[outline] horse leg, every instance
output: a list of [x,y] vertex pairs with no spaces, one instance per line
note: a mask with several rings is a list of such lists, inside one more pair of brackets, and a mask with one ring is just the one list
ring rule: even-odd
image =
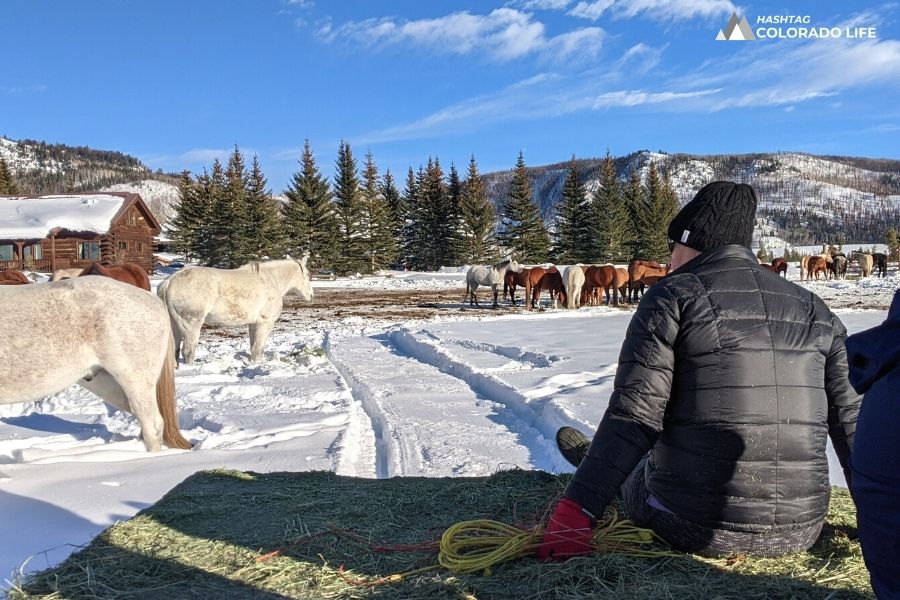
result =
[[89,379],[81,379],[77,383],[91,392],[108,404],[120,410],[131,412],[127,397],[121,387],[109,373],[102,369]]
[[499,290],[499,286],[497,285],[492,285],[491,288],[492,288],[493,296],[493,303],[492,308],[497,309],[495,308],[499,308],[498,298]]
[[258,362],[262,357],[264,348],[270,334],[274,326],[274,321],[264,321],[256,323],[249,324],[249,329],[251,348],[250,358],[251,362]]
[[203,321],[202,318],[199,322],[193,323],[186,323],[187,326],[183,334],[182,356],[186,364],[193,364],[195,358],[195,354],[199,341]]
[[96,394],[104,401],[119,409],[129,411],[138,421],[141,428],[141,438],[147,450],[152,452],[159,451],[162,447],[164,423],[156,402],[156,376],[149,372],[145,363],[136,362],[132,365],[113,365],[109,367],[113,371],[101,370],[90,381],[82,379],[79,384]]

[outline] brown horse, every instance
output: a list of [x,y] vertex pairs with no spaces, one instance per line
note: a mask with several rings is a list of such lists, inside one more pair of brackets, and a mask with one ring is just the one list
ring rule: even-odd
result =
[[618,290],[620,296],[625,300],[628,296],[627,292],[630,279],[627,268],[617,267],[616,270],[616,287]]
[[525,287],[528,276],[529,268],[523,268],[522,272],[507,271],[504,277],[503,298],[505,300],[508,292],[511,303],[514,307],[516,304],[515,293],[517,286]]
[[31,282],[24,273],[14,270],[4,270],[0,272],[0,284],[5,285],[11,285],[30,284]]
[[151,289],[150,282],[147,274],[139,265],[132,263],[125,263],[108,267],[104,267],[100,263],[94,262],[81,273],[79,277],[94,275],[109,277],[135,286],[150,291]]
[[566,304],[567,295],[561,274],[556,267],[550,267],[543,275],[538,282],[532,289],[532,301],[529,310],[531,306],[540,307],[540,295],[543,290],[548,290],[551,296],[551,300],[554,308],[559,304],[564,305]]
[[[527,305],[527,310],[532,310],[538,303],[542,287],[542,282],[545,276],[550,273],[560,274],[555,266],[548,267],[536,266],[527,269],[527,274],[525,278],[525,297]],[[551,282],[548,278],[548,286]],[[561,285],[561,275],[559,279]]]
[[807,279],[810,280],[814,277],[817,282],[819,279],[819,273],[823,273],[826,279],[828,278],[827,263],[824,257],[817,255],[810,256],[807,262]]
[[610,302],[612,296],[612,305],[618,306],[618,291],[616,285],[617,279],[616,268],[611,265],[590,265],[585,272],[585,282],[582,290],[581,305],[587,304],[589,299],[593,304],[595,288],[597,291],[597,301],[600,302],[599,294],[600,290],[605,291],[608,306]]
[[778,274],[786,278],[786,275],[788,267],[787,261],[781,257],[777,257],[772,260],[772,267],[774,267],[774,271]]
[[655,261],[650,261],[639,259],[633,259],[629,264],[628,268],[629,282],[629,302],[633,302],[637,297],[638,293],[643,294],[645,285],[652,285],[647,281],[641,281],[647,278],[656,278],[654,282],[669,272],[668,266],[664,266]]

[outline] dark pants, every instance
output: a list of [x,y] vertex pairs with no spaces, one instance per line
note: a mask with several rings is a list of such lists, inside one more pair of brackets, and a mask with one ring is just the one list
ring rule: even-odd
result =
[[900,479],[890,482],[886,479],[878,480],[871,479],[854,470],[852,478],[852,488],[857,510],[858,530],[864,558],[870,574],[873,590],[879,599],[900,599],[900,529]]
[[715,558],[740,554],[763,557],[777,556],[809,549],[818,538],[825,519],[814,525],[800,529],[767,533],[745,532],[708,528],[686,520],[671,512],[648,505],[651,495],[646,486],[645,471],[647,461],[645,457],[637,466],[623,485],[621,491],[626,512],[633,522],[639,526],[651,529],[675,548],[684,552]]

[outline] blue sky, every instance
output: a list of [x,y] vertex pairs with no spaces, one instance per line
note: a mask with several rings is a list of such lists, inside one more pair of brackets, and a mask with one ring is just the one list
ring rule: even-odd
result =
[[[400,177],[432,156],[463,169],[473,153],[483,172],[512,167],[520,148],[531,166],[612,152],[619,155],[643,148],[673,152],[720,153],[785,150],[900,158],[900,4],[795,0],[738,3],[730,0],[517,0],[506,2],[263,0],[208,1],[128,0],[3,0],[4,58],[0,76],[0,135],[118,150],[136,155],[153,168],[198,170],[238,144],[245,153],[258,155],[274,191],[280,192],[289,180],[305,137],[309,139],[323,170],[330,174],[339,141],[346,138],[360,158],[371,149],[381,171],[388,167]],[[733,11],[747,16],[754,30],[759,15],[809,15],[809,27],[876,27],[875,39],[714,41]]]

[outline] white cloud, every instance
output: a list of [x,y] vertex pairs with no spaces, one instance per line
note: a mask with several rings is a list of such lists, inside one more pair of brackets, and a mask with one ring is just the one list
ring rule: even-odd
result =
[[416,121],[378,131],[363,137],[360,143],[375,143],[398,140],[422,138],[451,133],[504,121],[553,118],[577,112],[675,102],[684,103],[717,93],[717,89],[686,91],[665,91],[621,90],[596,93],[597,88],[606,85],[615,75],[585,80],[544,73],[515,83],[493,93],[469,98],[438,110]]
[[301,9],[309,9],[314,8],[315,4],[313,0],[286,0],[287,4],[291,6],[294,6]]
[[0,92],[7,94],[16,94],[25,93],[44,92],[49,88],[44,84],[40,84],[36,85],[16,86],[0,86]]
[[567,7],[571,0],[518,0],[520,1],[509,3],[527,10],[561,10]]
[[481,54],[492,60],[504,62],[530,55],[537,55],[545,59],[568,58],[583,51],[586,56],[595,56],[604,35],[601,29],[594,27],[581,29],[550,37],[546,35],[544,23],[534,20],[530,13],[504,7],[496,9],[485,15],[474,14],[464,11],[430,19],[404,20],[389,17],[348,22],[336,27],[326,21],[315,33],[325,43],[351,42],[370,48],[405,43],[429,49],[438,53],[462,55]]
[[667,46],[659,48],[654,48],[642,43],[638,43],[627,50],[623,55],[616,63],[616,69],[620,70],[627,66],[631,72],[636,73],[643,74],[649,71],[658,65],[661,61],[663,52]]
[[688,92],[648,92],[641,90],[623,90],[604,93],[594,98],[592,108],[596,109],[616,107],[631,107],[648,104],[655,104],[700,98],[718,93],[721,89],[707,89]]
[[580,1],[573,9],[566,14],[573,16],[583,18],[595,21],[608,9],[614,4],[616,0],[595,0],[591,2]]
[[632,18],[643,15],[655,20],[666,22],[691,19],[699,17],[706,18],[718,15],[726,15],[739,9],[729,0],[592,0],[580,2],[566,14],[595,21],[608,11],[616,18]]
[[[785,44],[775,43],[769,44],[749,62],[737,70],[725,69],[732,78],[740,81],[732,96],[714,105],[715,109],[756,106],[789,105],[813,99],[834,96],[846,91],[858,90],[863,86],[885,84],[897,87],[900,82],[900,40],[814,40],[786,49]],[[703,77],[704,84],[710,82],[713,78]],[[724,82],[726,77],[721,75],[718,80]],[[783,65],[790,65],[790,69],[784,69]]]

